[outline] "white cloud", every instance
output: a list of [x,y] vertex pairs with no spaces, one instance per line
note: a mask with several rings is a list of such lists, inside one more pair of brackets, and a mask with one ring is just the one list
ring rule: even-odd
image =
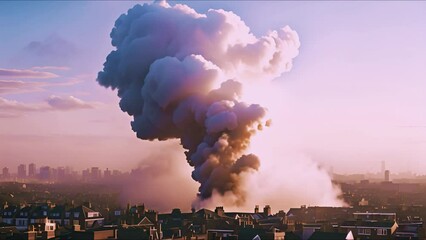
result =
[[0,94],[20,93],[29,92],[39,91],[43,90],[42,88],[47,83],[41,82],[28,82],[17,80],[0,80]]
[[59,76],[53,73],[42,71],[36,71],[29,69],[10,69],[0,68],[0,77],[2,78],[6,77],[7,78],[31,78],[29,79],[38,78],[36,79],[43,78],[41,79],[50,78],[54,78]]
[[0,118],[4,118],[17,117],[22,116],[23,113],[28,112],[34,112],[57,111],[67,111],[85,109],[92,109],[96,107],[97,103],[90,102],[86,102],[82,100],[72,96],[61,97],[52,95],[44,102],[34,103],[26,103],[8,99],[0,97]]
[[47,100],[48,105],[53,109],[56,110],[61,110],[68,111],[66,110],[85,109],[89,109],[94,108],[94,105],[90,103],[85,102],[82,100],[72,96],[63,97],[52,95]]
[[53,70],[62,71],[66,71],[70,70],[70,68],[65,66],[35,66],[30,69],[37,70]]

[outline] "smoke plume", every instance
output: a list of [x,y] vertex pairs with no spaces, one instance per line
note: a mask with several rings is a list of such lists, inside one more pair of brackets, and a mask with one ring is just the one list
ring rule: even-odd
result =
[[223,196],[230,194],[236,196],[236,204],[244,204],[245,196],[242,180],[247,173],[258,170],[260,162],[256,155],[245,153],[249,146],[251,136],[268,124],[265,120],[266,109],[258,104],[249,104],[242,101],[242,83],[249,81],[268,81],[291,69],[292,59],[298,55],[299,41],[297,33],[287,26],[260,38],[255,37],[241,19],[233,13],[222,10],[210,10],[204,14],[200,14],[187,6],[178,4],[171,6],[164,2],[151,4],[137,5],[118,18],[111,33],[112,45],[116,48],[107,57],[103,70],[99,72],[97,81],[103,86],[118,90],[121,110],[134,117],[131,125],[138,138],[148,140],[156,140],[179,139],[184,149],[188,163],[193,167],[192,178],[200,184],[198,197],[202,200],[212,197],[213,192]]

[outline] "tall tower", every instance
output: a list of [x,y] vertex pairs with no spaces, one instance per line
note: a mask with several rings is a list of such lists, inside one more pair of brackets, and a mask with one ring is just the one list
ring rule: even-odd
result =
[[385,182],[389,182],[390,180],[390,171],[389,170],[385,170]]
[[50,167],[48,166],[44,166],[40,168],[40,178],[43,180],[47,180],[47,181],[51,180],[52,171]]
[[18,171],[17,172],[18,178],[26,178],[27,175],[26,170],[26,165],[22,164],[21,163],[18,167]]
[[2,169],[2,177],[6,179],[10,177],[9,168],[5,167]]
[[36,165],[34,163],[30,163],[32,164],[29,164],[28,171],[28,176],[31,177],[35,177],[36,173]]

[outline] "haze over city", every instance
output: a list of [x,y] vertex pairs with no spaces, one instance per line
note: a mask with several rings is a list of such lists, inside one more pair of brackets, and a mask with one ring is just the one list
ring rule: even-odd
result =
[[[172,36],[157,34],[155,18],[146,20],[153,21],[152,29],[153,37],[159,45],[151,48],[141,44],[142,56],[149,56],[148,64],[139,58],[136,46],[121,40],[123,35],[138,39],[140,32],[126,32],[126,24],[138,26],[137,17],[143,16],[143,10],[135,6],[135,21],[130,13],[120,21],[115,21],[140,1],[119,2],[107,1],[71,2],[0,2],[0,26],[2,43],[0,47],[0,165],[15,169],[20,164],[35,163],[39,166],[69,166],[79,170],[94,166],[125,171],[136,168],[147,169],[139,180],[141,189],[148,189],[148,179],[159,199],[177,181],[187,195],[178,205],[212,206],[218,202],[226,206],[251,207],[255,204],[274,204],[280,207],[301,204],[345,206],[339,198],[340,190],[332,184],[329,172],[347,173],[380,172],[382,161],[391,172],[411,172],[422,175],[426,173],[426,112],[423,105],[426,71],[426,33],[425,28],[426,2],[266,2],[178,1],[149,3],[149,10],[161,17],[172,16],[187,24]],[[146,119],[134,110],[139,98],[134,99],[135,93],[142,95],[147,106],[152,100],[163,109],[184,99],[194,112],[205,110],[203,104],[213,102],[219,98],[252,104],[253,108],[244,106],[234,111],[246,125],[260,130],[255,133],[236,130],[237,140],[243,139],[237,150],[218,154],[218,158],[229,156],[242,160],[216,175],[210,174],[206,178],[204,169],[197,165],[197,156],[186,160],[185,149],[194,154],[204,145],[193,145],[202,133],[210,140],[223,123],[229,129],[233,122],[223,115],[206,122],[206,131],[182,134],[179,128],[172,129],[166,118],[158,117],[160,110],[150,106],[151,114]],[[191,27],[202,25],[231,35],[223,39],[219,33],[218,42],[244,46],[225,53],[204,47],[216,45],[208,41],[209,28],[198,32]],[[161,39],[184,39],[166,49],[182,62],[161,61],[163,57]],[[125,81],[146,68],[149,72],[145,78],[151,88],[144,90]],[[118,47],[136,54],[106,57]],[[209,80],[207,85],[188,80],[187,75]],[[186,129],[186,121],[197,121],[197,115],[192,119],[182,118],[183,113],[176,117]],[[199,101],[193,99],[200,89],[209,96]],[[191,45],[185,42],[186,33],[198,37]],[[164,92],[156,93],[158,79],[163,79]],[[227,146],[217,135],[218,153]],[[153,119],[164,127],[156,129],[146,122]],[[167,80],[172,78],[183,79],[177,87]],[[282,201],[280,192],[295,196]],[[242,92],[239,98],[239,85],[227,79],[241,81]],[[135,124],[131,125],[132,118],[119,107],[135,116]],[[114,67],[118,60],[124,67],[119,69]],[[293,181],[282,183],[282,175]],[[221,91],[217,90],[223,83],[229,83]],[[209,24],[193,19],[206,18]],[[304,182],[306,189],[300,189],[299,182]],[[117,89],[129,92],[117,95]],[[197,192],[200,202],[194,203]],[[252,53],[244,47],[250,44]],[[312,195],[303,194],[307,188]],[[186,143],[184,150],[179,139]],[[110,35],[115,24],[117,30]],[[179,69],[174,72],[164,69]],[[232,134],[223,139],[232,139]],[[274,53],[280,56],[276,61]]]

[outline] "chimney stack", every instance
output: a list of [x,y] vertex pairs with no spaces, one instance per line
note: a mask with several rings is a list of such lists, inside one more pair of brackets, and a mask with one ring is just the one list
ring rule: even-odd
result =
[[259,205],[255,205],[254,213],[259,213]]
[[264,208],[264,214],[266,217],[271,215],[271,209],[270,205],[266,205]]
[[218,206],[220,207],[216,207],[215,212],[218,216],[223,217],[224,215],[224,210],[223,206]]

